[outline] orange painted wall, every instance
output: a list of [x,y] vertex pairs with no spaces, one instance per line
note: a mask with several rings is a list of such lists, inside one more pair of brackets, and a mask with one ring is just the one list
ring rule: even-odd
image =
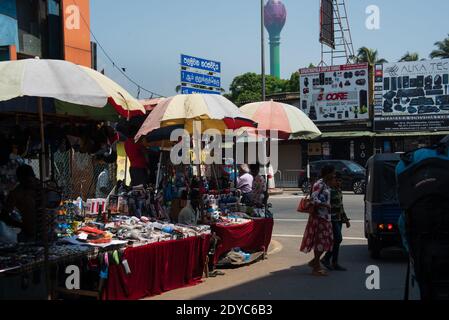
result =
[[14,45],[10,46],[9,47],[9,52],[10,60],[17,60],[17,53],[16,46]]
[[[63,16],[63,26],[64,48],[64,56],[65,60],[81,65],[89,67],[92,67],[91,44],[89,27],[90,29],[90,13],[89,0],[62,0]],[[79,11],[80,15],[76,15]]]

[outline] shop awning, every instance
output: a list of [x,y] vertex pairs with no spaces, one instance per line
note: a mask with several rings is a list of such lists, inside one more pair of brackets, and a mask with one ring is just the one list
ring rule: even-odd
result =
[[443,135],[441,136],[449,135],[449,131],[428,132],[423,131],[421,132],[392,132],[378,133],[374,135],[377,137],[406,137],[408,136],[413,137],[432,136],[438,136]]

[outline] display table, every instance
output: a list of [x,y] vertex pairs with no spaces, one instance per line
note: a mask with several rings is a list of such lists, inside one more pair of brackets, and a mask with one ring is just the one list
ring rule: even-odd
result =
[[123,265],[111,265],[109,269],[109,276],[103,294],[103,299],[108,300],[135,300],[157,295],[176,289],[197,284],[201,281],[207,256],[209,249],[211,235],[189,238],[181,240],[171,241],[156,243],[136,248],[127,248],[124,255],[131,269],[131,275],[126,275]]
[[241,248],[243,251],[248,252],[267,251],[270,244],[274,225],[274,219],[256,219],[241,225],[224,226],[219,224],[215,225],[212,225],[212,230],[220,239],[217,246],[214,258],[214,263],[217,264],[220,258],[225,254],[235,248]]

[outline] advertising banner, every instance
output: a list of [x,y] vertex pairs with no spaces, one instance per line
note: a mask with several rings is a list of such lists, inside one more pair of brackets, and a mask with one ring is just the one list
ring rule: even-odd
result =
[[449,130],[449,59],[435,60],[411,62],[392,63],[375,66],[375,114],[374,125],[376,131],[424,131]]
[[321,0],[320,13],[320,43],[324,44],[328,46],[333,49],[335,49],[335,39],[334,16],[334,9],[333,0]]
[[353,65],[346,65],[316,68],[300,69],[300,76],[301,100],[301,108],[314,122],[338,122],[350,120],[369,120],[368,97],[368,64],[355,64]]

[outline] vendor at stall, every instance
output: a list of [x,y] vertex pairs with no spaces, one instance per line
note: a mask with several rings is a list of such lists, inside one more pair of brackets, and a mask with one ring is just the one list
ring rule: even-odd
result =
[[267,194],[267,186],[266,179],[261,175],[260,174],[260,166],[259,164],[255,164],[250,166],[251,175],[253,176],[253,182],[251,195],[251,199],[254,206],[258,207],[262,207],[265,205]]
[[130,161],[130,166],[131,186],[133,187],[141,185],[149,185],[148,164],[145,154],[145,149],[143,145],[134,141],[134,138],[131,137],[126,140],[125,145],[125,150],[128,157]]
[[182,192],[181,201],[181,207],[183,207],[178,217],[178,223],[184,225],[197,225],[199,220],[198,217],[197,212],[194,208],[198,208],[197,198],[188,195],[187,191]]
[[251,203],[251,196],[254,179],[254,177],[250,174],[250,170],[248,166],[249,165],[244,164],[240,166],[239,171],[239,176],[237,179],[237,188],[242,194],[242,203],[248,204]]
[[[16,172],[17,180],[19,183],[14,190],[10,192],[7,198],[6,203],[0,214],[0,220],[12,227],[20,228],[19,241],[22,242],[33,242],[38,240],[38,229],[39,221],[37,212],[39,193],[39,181],[36,177],[32,167],[25,165],[21,165]],[[13,210],[17,210],[21,215],[21,222],[11,216]]]

